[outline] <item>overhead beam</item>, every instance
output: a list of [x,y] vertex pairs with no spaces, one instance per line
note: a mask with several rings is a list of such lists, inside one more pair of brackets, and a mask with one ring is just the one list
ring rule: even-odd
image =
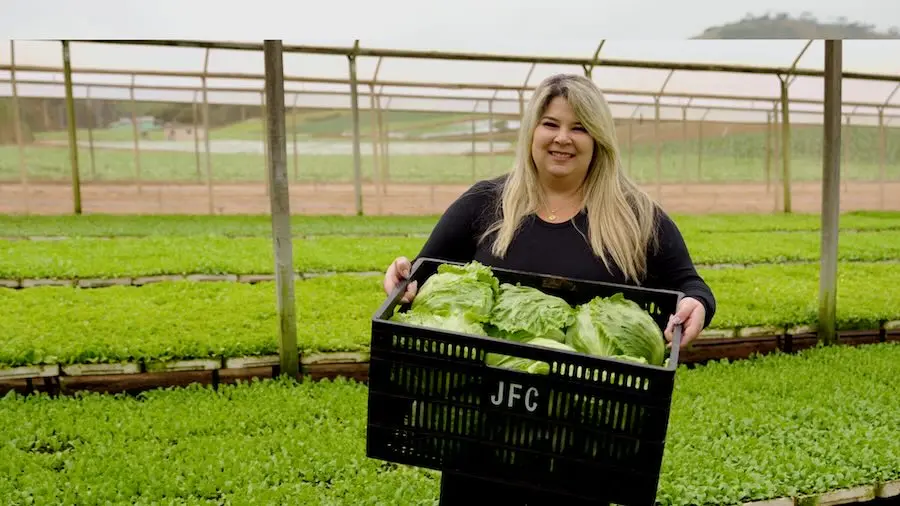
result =
[[[487,99],[491,97],[458,94],[450,95],[434,95],[407,93],[377,92],[374,96],[420,99],[449,100],[462,100],[467,101]],[[202,86],[170,85],[136,85],[132,87],[137,90],[148,90],[182,92],[196,92],[204,90]],[[123,84],[105,83],[85,81],[73,81],[73,88],[90,87],[102,89],[131,89],[131,85]],[[264,88],[244,87],[226,87],[208,86],[206,90],[215,92],[244,93],[258,95]],[[286,93],[304,95],[322,95],[349,96],[348,92],[333,90],[286,89]],[[18,84],[37,85],[61,85],[57,81],[25,80],[17,79]],[[501,102],[519,102],[514,98],[495,98]],[[360,96],[367,96],[373,92],[360,92]],[[0,79],[0,83],[9,83],[9,79]],[[496,89],[493,96],[496,97]]]
[[[663,62],[640,60],[541,56],[512,55],[439,51],[423,51],[376,48],[299,45],[284,45],[284,52],[345,56],[354,54],[358,57],[373,57],[450,60],[482,61],[512,63],[553,64],[582,66],[586,65],[664,70],[676,70],[774,75],[787,73],[788,68],[775,66],[759,66],[711,63]],[[262,49],[261,44],[251,43],[173,40],[86,40],[78,42],[86,43],[203,48],[258,51]],[[900,82],[900,75],[856,72],[842,72],[842,78],[847,79],[880,80]],[[796,68],[793,73],[802,76],[821,77],[825,74],[821,70]]]
[[[469,102],[477,100],[491,100],[498,103],[519,103],[518,98],[496,98],[496,91],[491,97],[464,95],[449,95],[437,96],[433,95],[375,92],[374,96],[384,98],[461,101]],[[765,114],[771,112],[771,108],[765,108],[695,104],[690,99],[688,108],[694,109],[753,113],[757,112]],[[202,92],[204,87],[169,85],[165,86],[135,85],[135,89],[144,90]],[[350,93],[330,90],[285,90],[289,94],[299,95],[346,96]],[[872,107],[887,110],[893,108],[869,104],[857,105],[845,101],[844,106],[853,106],[854,110],[849,114],[855,117],[869,117],[876,118],[880,115],[876,112],[857,112],[860,107]],[[79,81],[73,83],[73,88],[82,87],[120,89],[129,89],[130,85]],[[254,88],[216,87],[207,87],[207,92],[244,92],[250,94],[259,94],[262,90]],[[654,101],[643,102],[632,100],[618,100],[612,99],[607,101],[611,105],[621,105],[643,107],[655,107]],[[664,109],[673,108],[685,108],[684,104],[660,101],[660,107]],[[17,84],[53,84],[57,85],[61,83],[17,79]],[[691,99],[695,98],[688,94],[663,93],[660,98],[673,98],[680,96]],[[822,102],[800,99],[794,99],[791,103],[810,103],[816,105],[822,104]],[[307,105],[302,107],[321,109],[339,109],[339,106],[313,106]],[[518,117],[518,114],[495,112],[494,116]],[[883,114],[884,119],[900,119],[900,114]],[[359,91],[358,97],[371,97],[373,92]],[[810,110],[797,111],[806,114],[821,114],[822,111]],[[656,96],[655,92],[638,93],[634,96]],[[430,112],[425,109],[402,108],[404,110]],[[193,103],[186,99],[182,101],[169,99],[175,102]],[[0,85],[11,81],[0,79]],[[892,107],[900,109],[900,104]]]
[[[73,69],[73,73],[107,75],[129,75],[167,77],[202,78],[246,80],[262,80],[264,76],[259,74],[211,72],[206,73],[175,71],[158,71],[133,69],[119,70],[88,68]],[[383,81],[358,79],[359,85],[378,85],[383,90],[385,86],[394,87],[438,89],[501,91],[519,92],[533,91],[535,87],[481,83],[447,83],[404,81]],[[779,96],[754,96],[680,92],[646,91],[604,88],[603,92],[608,95],[622,95],[655,97],[690,98],[716,100],[763,102],[778,100]],[[298,77],[285,76],[285,82],[320,84],[350,85],[350,79]],[[58,73],[63,70],[53,67],[26,65],[19,65],[16,70],[24,72]],[[865,102],[849,101],[843,105],[851,106],[900,108],[900,104],[887,105],[880,101]],[[824,101],[815,99],[795,98],[790,103],[822,105]],[[192,90],[198,88],[187,86],[167,85],[151,87],[155,89]],[[54,81],[21,80],[18,82],[45,85],[60,85]],[[235,92],[259,93],[259,88],[232,88]],[[10,65],[0,63],[0,70],[10,70]],[[125,86],[102,82],[102,86],[113,87]],[[231,92],[231,88],[209,88]],[[327,91],[318,92],[310,89],[309,93],[327,93]],[[304,90],[286,90],[291,93]],[[443,98],[438,95],[432,98]]]

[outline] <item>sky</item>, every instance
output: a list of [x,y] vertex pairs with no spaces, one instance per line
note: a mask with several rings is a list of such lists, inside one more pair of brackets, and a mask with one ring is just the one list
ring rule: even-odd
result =
[[[47,12],[38,12],[51,2],[36,0],[5,0],[0,25],[2,39],[16,39],[17,64],[61,66],[59,43],[27,39],[175,39],[259,41],[266,38],[279,38],[290,44],[350,47],[357,38],[363,47],[552,56],[591,57],[602,39],[606,39],[601,57],[625,59],[706,62],[775,66],[789,66],[806,42],[801,40],[763,41],[686,41],[709,27],[739,20],[746,14],[787,12],[795,17],[806,11],[824,22],[840,18],[874,25],[881,30],[900,25],[900,0],[757,0],[749,7],[745,3],[708,0],[657,1],[641,0],[497,0],[453,0],[428,4],[421,0],[329,0],[316,2],[257,0],[156,0],[141,2],[114,0],[80,0],[76,2],[54,2]],[[442,81],[521,84],[528,75],[528,65],[406,60],[385,61],[378,76],[381,80]],[[72,66],[202,71],[203,50],[103,46],[72,43]],[[723,75],[677,72],[667,86],[667,90],[777,96],[779,83],[774,76]],[[900,74],[900,42],[849,41],[845,43],[845,70]],[[607,88],[655,90],[665,81],[667,71],[596,69],[595,79]],[[285,55],[285,74],[347,78],[347,58],[303,55]],[[210,71],[263,73],[261,54],[218,51],[210,57]],[[864,88],[848,82],[845,95],[857,100],[889,96],[892,86],[881,82]],[[800,61],[800,68],[822,69],[825,44],[816,40]],[[792,89],[799,94],[821,99],[821,85],[815,80],[798,79]],[[535,71],[529,85],[556,71],[582,72],[580,68],[544,66]],[[368,78],[374,74],[375,58],[359,60],[359,77]],[[0,64],[9,62],[9,42],[0,45]],[[234,80],[219,86],[238,86]]]
[[[52,3],[45,0],[5,0],[0,25],[0,33],[6,38],[127,38],[258,39],[262,37],[279,37],[309,44],[346,44],[359,37],[366,45],[393,47],[425,47],[506,52],[547,51],[574,46],[591,46],[601,39],[684,39],[700,33],[704,28],[739,19],[749,12],[755,14],[786,11],[797,16],[806,10],[824,21],[843,16],[849,20],[870,23],[882,29],[900,25],[900,3],[895,0],[756,0],[749,6],[737,1],[687,0],[676,2],[660,0],[567,0],[561,3],[544,0],[459,0],[427,2],[420,0],[336,0],[313,2],[261,0],[158,0],[143,2],[115,0],[80,0],[76,2],[53,2],[48,14],[40,11]],[[214,14],[215,21],[204,20]]]

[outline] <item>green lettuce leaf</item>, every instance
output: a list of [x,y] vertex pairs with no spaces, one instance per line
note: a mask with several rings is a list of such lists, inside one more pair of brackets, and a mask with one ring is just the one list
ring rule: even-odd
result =
[[568,329],[565,342],[580,352],[639,361],[643,359],[650,365],[663,365],[665,358],[665,342],[662,332],[650,315],[634,302],[625,298],[623,294],[618,293],[610,297],[596,297],[587,303],[576,307],[575,324]]
[[535,288],[507,283],[503,283],[500,287],[500,291],[489,322],[494,328],[489,332],[492,336],[521,341],[532,338],[545,338],[561,342],[565,341],[565,329],[574,322],[574,310],[564,299],[546,294]]
[[[518,370],[534,374],[549,374],[550,368],[549,363],[542,361],[493,353],[489,353],[486,357],[486,364],[509,369]],[[534,338],[523,341],[524,343],[547,347],[548,348],[575,352],[576,350],[570,346],[552,339],[542,338]]]
[[479,335],[487,335],[481,323],[468,320],[462,313],[453,313],[449,315],[429,314],[408,311],[396,313],[391,319],[398,322],[443,330]]
[[601,333],[595,325],[593,314],[593,306],[590,303],[577,306],[575,312],[575,323],[567,329],[565,342],[580,352],[598,356],[610,356],[616,353],[612,340],[608,339],[601,339]]
[[499,290],[499,282],[489,267],[477,262],[471,262],[463,266],[444,264],[439,266],[437,272],[423,283],[412,303],[410,311],[420,314],[450,316],[456,314],[463,314],[469,322],[488,322]]

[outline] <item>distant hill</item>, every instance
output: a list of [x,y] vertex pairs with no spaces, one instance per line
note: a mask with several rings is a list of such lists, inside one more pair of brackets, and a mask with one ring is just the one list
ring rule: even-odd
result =
[[739,21],[708,28],[701,34],[691,39],[900,39],[900,29],[892,27],[885,32],[878,32],[873,25],[849,21],[845,18],[839,18],[835,21],[827,22],[818,20],[807,11],[796,18],[786,13],[766,14],[759,16],[748,14]]

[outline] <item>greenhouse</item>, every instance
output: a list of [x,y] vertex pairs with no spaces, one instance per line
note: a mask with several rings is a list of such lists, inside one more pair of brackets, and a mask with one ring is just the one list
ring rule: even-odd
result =
[[[620,504],[705,505],[891,504],[900,494],[900,403],[895,402],[900,365],[900,83],[900,40],[773,40],[605,41],[546,54],[512,53],[501,47],[369,47],[363,39],[336,46],[282,41],[123,40],[14,40],[0,46],[0,417],[0,504],[435,504],[456,490],[448,478],[497,466],[495,493],[507,480],[532,493],[559,486],[558,474],[598,477],[567,485],[569,494]],[[524,110],[538,83],[559,72],[587,76],[602,90],[613,114],[622,170],[672,217],[700,274],[716,296],[713,322],[688,347],[665,351],[666,363],[637,363],[622,349],[600,357],[552,352],[477,325],[458,332],[392,319],[401,292],[384,293],[385,270],[399,256],[415,259],[447,208],[474,184],[500,176],[512,167]],[[529,280],[553,294],[580,293],[581,281],[493,270],[499,280]],[[572,345],[574,319],[553,329],[559,344]],[[493,358],[516,352],[529,361],[527,372]],[[518,318],[539,318],[540,304]]]

